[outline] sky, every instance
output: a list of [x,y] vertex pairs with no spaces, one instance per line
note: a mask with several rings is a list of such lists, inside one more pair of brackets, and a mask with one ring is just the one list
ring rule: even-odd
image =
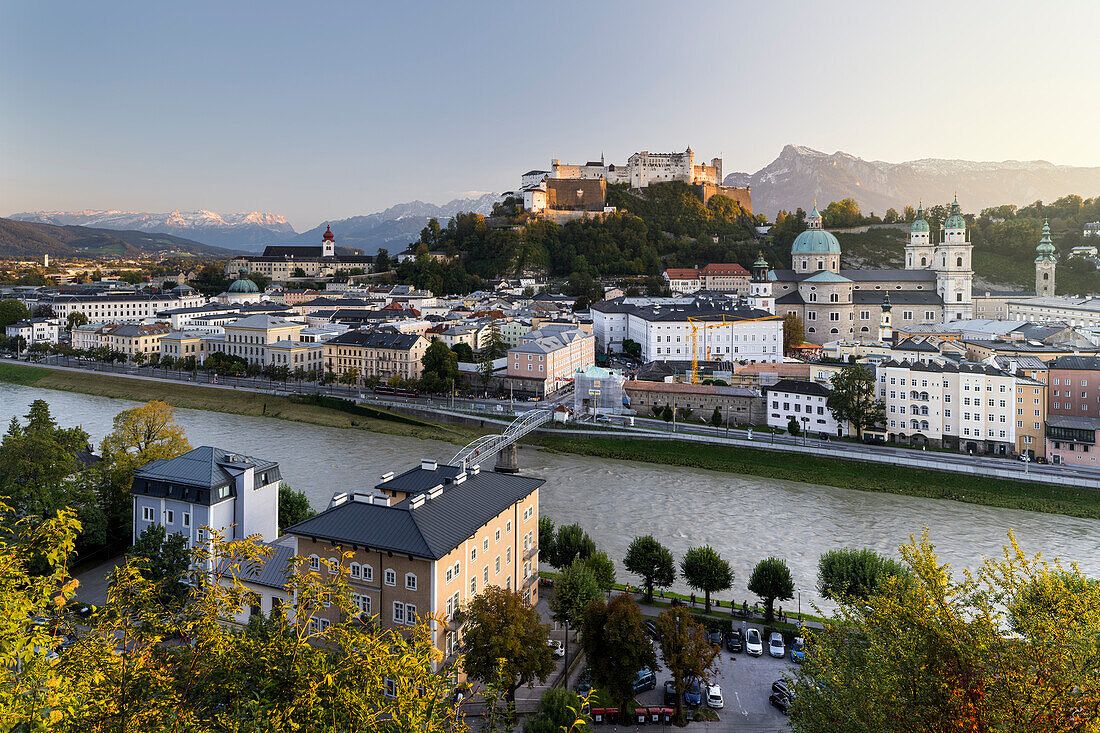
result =
[[723,157],[725,172],[762,169],[789,143],[892,162],[932,157],[978,160],[1041,159],[1068,165],[1100,165],[1100,95],[1096,95],[1098,2],[890,2],[872,1],[794,2],[557,0],[550,3],[404,2],[149,2],[4,0],[0,5],[0,216],[22,211],[83,209],[261,211],[285,214],[297,230],[415,199],[440,203],[475,192],[511,190],[528,169],[548,167],[549,160],[624,162],[633,151],[681,151],[690,145],[701,158]]

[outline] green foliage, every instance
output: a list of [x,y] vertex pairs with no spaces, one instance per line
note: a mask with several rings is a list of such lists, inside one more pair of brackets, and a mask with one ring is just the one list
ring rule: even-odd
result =
[[674,417],[674,413],[670,405],[666,403],[662,410],[660,415],[663,420],[667,423],[671,422]]
[[560,733],[571,730],[578,722],[579,717],[578,712],[582,710],[584,701],[567,687],[549,687],[543,692],[536,714],[530,717],[524,722],[523,733]]
[[5,327],[30,317],[30,312],[27,308],[21,301],[13,299],[0,300],[0,327]]
[[789,420],[787,428],[788,432],[793,436],[797,436],[801,435],[802,431],[801,426],[797,418],[792,415]]
[[840,201],[832,202],[821,211],[823,228],[844,228],[853,227],[868,223],[867,218],[862,215],[858,204],[853,198],[847,198]]
[[805,340],[805,329],[802,317],[794,313],[787,313],[783,319],[783,350],[784,354],[789,354],[795,348],[801,345]]
[[734,575],[728,561],[722,559],[718,552],[708,545],[690,548],[681,560],[680,567],[684,578],[690,587],[705,593],[705,611],[709,613],[711,605],[711,594],[725,590],[732,586]]
[[568,655],[568,628],[576,626],[581,622],[583,611],[591,602],[601,599],[603,594],[596,579],[589,568],[582,562],[574,562],[563,569],[555,582],[552,596],[549,601],[549,606],[553,619],[567,628],[566,641],[566,650]]
[[422,360],[421,389],[427,392],[439,392],[450,390],[457,375],[458,354],[441,341],[432,341],[426,350]]
[[831,391],[827,401],[828,408],[840,425],[850,422],[856,429],[857,437],[861,436],[864,429],[873,427],[885,421],[885,403],[876,397],[874,372],[864,365],[855,364],[846,367],[831,377]]
[[175,609],[181,607],[188,594],[188,588],[185,582],[190,559],[186,535],[176,533],[168,535],[164,526],[160,524],[151,524],[139,535],[127,555],[130,560],[139,562],[134,564],[139,570],[144,578],[155,586],[161,603],[167,607]]
[[74,328],[80,326],[88,324],[88,317],[83,312],[74,310],[68,314],[66,323],[67,327],[70,331]]
[[538,545],[540,556],[547,562],[554,557],[554,546],[556,539],[555,524],[552,518],[545,514],[539,516],[538,531]]
[[641,356],[641,344],[631,339],[624,339],[622,342],[622,349],[625,354],[636,360],[640,360]]
[[846,598],[855,599],[865,599],[877,592],[884,586],[888,578],[902,576],[907,570],[895,560],[878,554],[869,549],[838,548],[825,552],[819,557],[817,590],[826,598],[838,600]]
[[281,482],[279,488],[279,495],[278,500],[279,504],[278,519],[279,531],[281,535],[286,528],[312,517],[316,514],[303,491],[293,489],[285,482]]
[[596,552],[596,544],[578,524],[559,526],[556,538],[552,546],[552,553],[546,560],[555,568],[564,568],[578,559],[584,559]]
[[626,570],[641,577],[645,588],[647,602],[652,602],[654,587],[668,588],[674,581],[676,571],[672,553],[651,535],[634,537],[624,559],[624,566]]
[[615,583],[615,573],[613,561],[602,551],[594,551],[586,557],[574,560],[574,562],[583,563],[596,581],[601,590],[606,593],[612,589]]
[[545,681],[555,667],[552,654],[547,644],[549,628],[541,624],[537,610],[523,599],[520,592],[490,585],[486,587],[472,599],[464,610],[463,644],[465,656],[465,670],[472,678],[488,681],[498,678],[505,691],[506,698],[514,705],[517,687]]
[[777,557],[768,557],[757,563],[752,572],[747,586],[749,591],[757,595],[764,601],[766,609],[765,621],[769,623],[774,620],[774,600],[790,600],[794,593],[794,585],[790,570],[785,561]]
[[585,607],[582,628],[582,645],[595,682],[608,691],[610,698],[607,702],[616,704],[621,710],[629,710],[629,702],[634,698],[633,681],[637,672],[643,668],[656,669],[656,656],[649,638],[644,629],[641,611],[631,595],[623,593],[616,596],[607,604],[601,598]]
[[677,721],[683,721],[682,707],[683,694],[687,681],[694,678],[704,680],[714,671],[718,650],[709,643],[704,629],[694,618],[690,610],[682,606],[673,606],[659,614],[656,624],[661,637],[659,643],[664,665],[671,674],[677,695],[675,711]]
[[467,363],[475,363],[475,358],[474,353],[472,348],[469,344],[460,342],[455,344],[451,349],[456,356],[458,362]]
[[723,419],[720,411],[717,405],[714,410],[710,419],[710,424],[715,427],[720,427],[723,423]]

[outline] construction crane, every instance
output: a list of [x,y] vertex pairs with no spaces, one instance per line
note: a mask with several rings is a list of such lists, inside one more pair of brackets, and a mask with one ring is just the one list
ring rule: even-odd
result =
[[[748,319],[731,319],[724,315],[717,321],[691,317],[687,318],[690,328],[692,361],[691,372],[691,384],[698,384],[698,357],[697,336],[698,332],[713,328],[742,323],[777,320],[777,316],[772,315]],[[707,346],[705,360],[709,360],[710,350]]]

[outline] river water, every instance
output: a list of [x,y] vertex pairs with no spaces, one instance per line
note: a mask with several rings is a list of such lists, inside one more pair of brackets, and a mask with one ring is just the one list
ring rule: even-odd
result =
[[[1077,562],[1084,573],[1100,578],[1100,521],[922,498],[854,491],[827,486],[679,467],[546,453],[530,448],[520,448],[522,474],[546,479],[541,495],[541,509],[559,524],[579,523],[619,566],[619,582],[637,581],[622,570],[621,560],[632,537],[652,533],[679,558],[688,547],[710,543],[734,566],[735,586],[720,598],[752,599],[745,586],[752,566],[765,555],[783,556],[791,567],[798,588],[813,590],[820,553],[839,546],[865,547],[896,556],[898,546],[926,525],[942,559],[956,569],[979,566],[984,556],[999,555],[1008,529],[1014,529],[1023,551]],[[323,508],[334,492],[372,487],[383,472],[409,469],[423,458],[449,459],[458,449],[452,444],[279,420],[182,409],[176,412],[193,446],[212,445],[280,462],[284,479],[307,494],[315,508]],[[0,383],[0,419],[24,415],[32,399],[46,399],[60,426],[82,425],[96,445],[109,430],[114,415],[139,403]],[[814,592],[803,593],[803,605],[814,600],[829,608]],[[690,592],[678,577],[674,590]],[[897,469],[868,465],[868,471]]]

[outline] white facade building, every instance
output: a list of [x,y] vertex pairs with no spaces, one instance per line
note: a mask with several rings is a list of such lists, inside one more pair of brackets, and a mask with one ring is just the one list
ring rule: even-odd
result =
[[20,321],[5,327],[5,333],[8,338],[19,337],[23,338],[27,345],[41,342],[46,343],[57,344],[59,339],[60,327],[56,319],[44,318],[32,318],[27,320]]
[[155,317],[159,311],[200,306],[207,299],[189,289],[178,294],[161,294],[143,295],[134,293],[92,296],[59,296],[52,301],[51,305],[54,316],[64,321],[71,312],[81,312],[91,321],[138,322]]
[[817,382],[783,379],[774,384],[763,388],[767,413],[767,424],[771,427],[787,430],[792,418],[798,422],[801,430],[811,435],[824,433],[835,436],[848,435],[847,426],[840,426],[826,404],[831,391],[824,385]]

